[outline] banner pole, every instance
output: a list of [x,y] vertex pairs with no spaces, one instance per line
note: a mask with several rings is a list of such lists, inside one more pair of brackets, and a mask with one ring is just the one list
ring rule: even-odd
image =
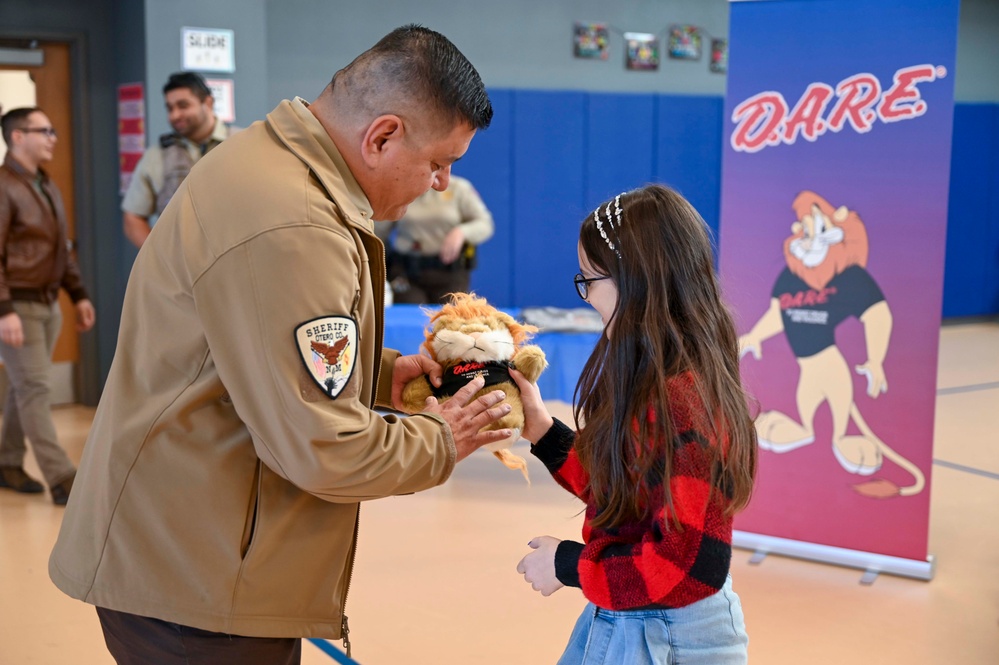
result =
[[925,561],[921,561],[782,538],[735,530],[733,534],[733,547],[754,551],[756,554],[750,563],[759,563],[767,554],[774,554],[823,563],[864,570],[865,574],[861,581],[864,585],[872,583],[878,574],[882,573],[928,581],[935,576],[935,558],[930,554]]

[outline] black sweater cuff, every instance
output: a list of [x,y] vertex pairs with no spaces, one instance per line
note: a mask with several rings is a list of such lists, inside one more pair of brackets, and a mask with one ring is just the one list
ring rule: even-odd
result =
[[558,419],[553,419],[553,426],[538,441],[531,446],[531,453],[543,463],[550,472],[555,473],[563,466],[575,441],[575,432]]
[[555,555],[555,571],[556,577],[564,586],[581,587],[578,570],[579,562],[584,545],[574,541],[563,540],[558,546]]

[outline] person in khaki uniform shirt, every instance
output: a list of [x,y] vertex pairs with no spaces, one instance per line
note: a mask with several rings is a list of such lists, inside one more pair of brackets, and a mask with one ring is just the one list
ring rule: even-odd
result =
[[384,249],[373,230],[373,220],[399,219],[410,202],[428,188],[446,189],[452,163],[464,154],[476,130],[488,126],[493,110],[477,71],[446,37],[422,27],[408,25],[392,32],[340,72],[313,103],[284,100],[267,118],[232,136],[193,167],[139,252],[127,288],[115,358],[92,427],[49,568],[51,578],[66,594],[97,606],[107,645],[118,663],[203,664],[299,663],[302,637],[347,638],[345,604],[353,563],[360,501],[423,490],[444,483],[456,462],[482,445],[510,436],[510,430],[480,431],[510,410],[497,390],[471,401],[481,377],[443,405],[429,399],[424,411],[406,418],[373,412],[374,405],[400,407],[402,385],[425,372],[439,386],[441,368],[427,358],[383,350]]
[[195,72],[178,72],[171,75],[163,88],[164,101],[173,131],[160,136],[158,142],[147,149],[137,164],[121,204],[124,234],[136,247],[140,247],[151,231],[150,219],[160,215],[172,196],[195,163],[237,129],[219,120],[214,111],[214,98],[204,78]]
[[469,291],[471,270],[475,267],[477,246],[492,237],[494,230],[492,215],[469,180],[452,175],[445,191],[428,190],[409,207],[405,216],[396,223],[376,223],[376,231],[383,242],[392,241],[388,262],[388,274],[395,303],[443,304],[451,293]]

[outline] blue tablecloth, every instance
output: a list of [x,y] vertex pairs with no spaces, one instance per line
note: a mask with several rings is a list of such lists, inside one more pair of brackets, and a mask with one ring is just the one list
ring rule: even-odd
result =
[[[544,398],[572,403],[574,390],[583,366],[597,342],[601,333],[591,332],[582,333],[541,331],[531,340],[545,351],[549,366],[537,381]],[[420,305],[399,305],[386,307],[384,345],[406,354],[417,353],[425,338],[425,332],[430,316]],[[520,310],[512,309],[503,309],[517,319]],[[427,308],[432,312],[437,308]]]

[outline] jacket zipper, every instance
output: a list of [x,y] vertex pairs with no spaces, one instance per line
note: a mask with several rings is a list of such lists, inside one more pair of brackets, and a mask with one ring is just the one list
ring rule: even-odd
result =
[[346,603],[351,583],[358,540],[360,504],[358,504],[355,520],[355,527],[353,537],[353,551],[350,561],[342,604],[341,635],[345,654],[349,659],[351,656],[351,645],[349,637],[349,632],[348,618],[346,614]]
[[[360,506],[358,502],[353,539],[354,551],[347,574],[347,579],[342,604],[341,636],[346,657],[351,658],[351,646],[349,638],[349,631],[348,618],[346,614],[346,603],[351,583],[358,541]],[[381,279],[382,285],[381,290],[372,285],[376,311],[384,310],[384,284],[385,280],[384,261],[384,248],[380,253],[382,264]],[[373,386],[373,393],[371,403],[369,407],[373,406],[375,394],[377,390],[381,364],[380,359],[380,352],[382,340],[376,329],[376,349],[379,350],[379,355],[376,359]],[[355,320],[359,320],[357,309],[360,299],[360,289],[357,290],[351,310]],[[369,275],[370,273],[370,260],[369,262]]]
[[[345,654],[349,659],[351,656],[351,645],[349,637],[349,629],[348,618],[346,614],[346,604],[352,578],[358,540],[360,505],[358,502],[355,517],[355,526],[353,536],[353,543],[352,552],[348,569],[341,610],[341,638]],[[355,320],[359,321],[358,307],[361,296],[360,288],[357,289],[351,308],[351,313]]]

